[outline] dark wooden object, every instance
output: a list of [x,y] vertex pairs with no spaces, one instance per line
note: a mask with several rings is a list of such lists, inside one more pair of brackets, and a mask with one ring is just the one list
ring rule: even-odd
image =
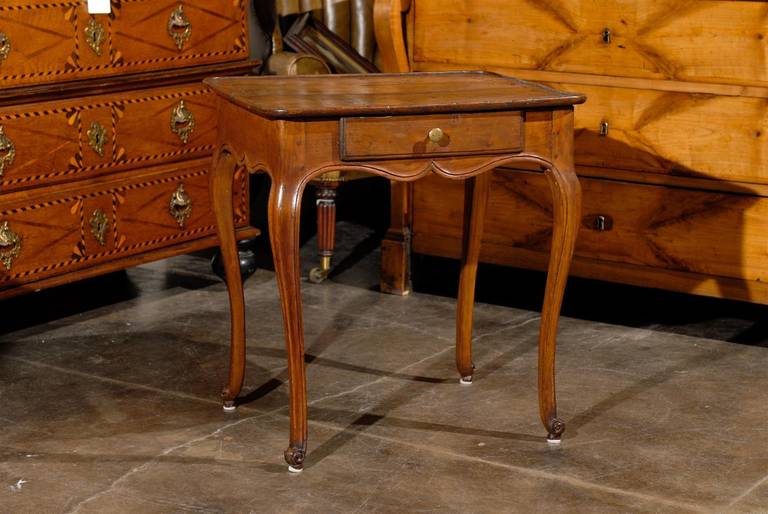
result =
[[[505,164],[523,165],[543,174],[551,186],[555,221],[552,250],[543,309],[539,351],[539,394],[541,419],[551,441],[558,441],[565,425],[556,416],[554,369],[556,334],[559,312],[580,218],[580,189],[573,167],[573,105],[584,101],[585,97],[486,73],[438,73],[401,75],[227,78],[207,79],[206,83],[222,97],[219,107],[219,136],[210,188],[224,260],[231,306],[232,342],[230,380],[223,394],[225,408],[232,408],[243,383],[245,359],[244,307],[234,234],[232,194],[233,175],[240,166],[268,173],[272,182],[269,204],[269,221],[273,253],[285,327],[290,387],[290,444],[285,456],[292,471],[302,470],[307,446],[307,415],[299,257],[299,218],[302,193],[308,181],[329,169],[365,171],[399,181],[411,182],[432,172],[448,178],[466,180],[464,253],[458,301],[457,336],[457,362],[463,383],[471,382],[473,371],[471,356],[472,303],[490,170]],[[387,152],[381,145],[361,146],[352,159],[343,153],[352,140],[386,141],[393,136],[388,117],[402,115],[413,128],[422,119],[450,120],[454,125],[410,132],[412,155],[403,155],[402,135],[397,135],[396,159],[382,160],[380,155]],[[497,147],[498,153],[488,154],[484,142],[496,140],[500,126],[510,139]],[[484,124],[489,111],[501,118],[498,126]],[[455,154],[446,154],[453,144],[460,150]],[[506,130],[507,125],[518,125],[520,130]]]

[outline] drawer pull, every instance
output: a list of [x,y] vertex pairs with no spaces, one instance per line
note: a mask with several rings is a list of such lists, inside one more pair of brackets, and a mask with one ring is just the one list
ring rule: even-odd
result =
[[88,142],[91,149],[100,156],[104,156],[104,145],[106,141],[106,129],[102,125],[95,121],[91,125],[87,132]]
[[604,44],[610,44],[612,40],[612,33],[610,29],[608,28],[604,28],[601,34],[601,37]]
[[4,60],[9,56],[12,47],[10,38],[4,33],[0,31],[0,61]]
[[0,177],[2,177],[6,167],[10,167],[14,161],[16,152],[14,143],[4,132],[4,127],[0,125]]
[[192,201],[188,194],[185,191],[183,182],[177,188],[172,195],[170,200],[169,211],[171,215],[176,221],[178,223],[179,227],[183,229],[186,222],[191,215],[192,209]]
[[605,120],[604,120],[600,122],[599,129],[599,135],[604,137],[609,135],[609,122]]
[[0,261],[9,272],[12,268],[13,260],[19,256],[21,249],[21,237],[10,229],[8,221],[5,221],[0,224]]
[[174,41],[180,51],[191,36],[192,31],[192,27],[190,22],[183,10],[183,6],[179,5],[171,14],[168,20],[167,29],[169,35]]
[[195,118],[192,112],[186,108],[183,100],[180,100],[178,104],[172,110],[170,123],[171,131],[177,135],[183,143],[187,143],[195,127]]
[[613,218],[608,215],[596,214],[584,216],[583,223],[584,227],[598,232],[603,232],[610,231],[613,226]]
[[433,142],[434,143],[438,143],[442,140],[444,136],[444,131],[440,128],[434,128],[429,131],[428,136],[429,140]]
[[92,214],[90,220],[91,231],[94,237],[100,246],[105,246],[106,240],[106,236],[109,226],[107,216],[102,209],[96,209]]
[[86,37],[86,42],[93,52],[98,56],[102,56],[102,47],[105,37],[105,31],[103,26],[94,19],[92,17],[84,30]]

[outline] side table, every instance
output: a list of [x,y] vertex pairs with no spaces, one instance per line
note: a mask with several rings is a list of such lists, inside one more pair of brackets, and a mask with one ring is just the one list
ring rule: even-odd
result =
[[270,234],[285,330],[290,388],[290,438],[285,457],[291,471],[302,470],[307,448],[307,411],[303,324],[300,290],[299,219],[302,194],[309,180],[329,170],[364,171],[399,181],[412,181],[431,173],[465,181],[465,203],[462,262],[457,302],[456,361],[462,385],[471,383],[474,369],[471,354],[472,316],[477,265],[491,176],[489,172],[500,165],[517,165],[542,171],[547,177],[553,198],[553,235],[539,340],[538,379],[540,415],[550,442],[558,442],[566,426],[556,415],[554,369],[557,323],[580,218],[580,189],[573,165],[573,105],[586,101],[583,95],[561,92],[544,86],[481,72],[229,78],[211,78],[205,81],[219,96],[217,151],[209,185],[226,272],[231,312],[231,356],[229,380],[223,394],[225,411],[233,409],[243,382],[245,361],[244,305],[233,220],[233,175],[242,163],[252,172],[267,172],[272,182],[268,209]]

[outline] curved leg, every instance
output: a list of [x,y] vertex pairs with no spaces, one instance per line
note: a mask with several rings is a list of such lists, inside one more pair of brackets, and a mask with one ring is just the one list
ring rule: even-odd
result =
[[558,444],[565,427],[564,422],[557,417],[555,385],[555,358],[557,330],[562,301],[579,226],[581,207],[581,193],[578,180],[572,166],[565,169],[552,168],[545,172],[553,197],[553,234],[541,323],[539,342],[539,377],[538,381],[540,416],[543,423],[548,432],[548,441]]
[[210,197],[216,220],[216,227],[219,240],[229,297],[231,320],[231,339],[230,366],[228,383],[221,393],[225,411],[233,411],[235,407],[235,400],[242,387],[245,367],[245,331],[243,290],[234,224],[232,183],[236,165],[234,158],[227,150],[221,150],[215,157],[213,170],[210,176]]
[[304,363],[304,342],[300,282],[299,230],[300,216],[301,192],[298,183],[279,182],[279,177],[273,177],[268,209],[270,237],[283,317],[287,349],[290,392],[290,433],[289,448],[284,452],[290,471],[297,472],[302,470],[307,446],[307,414],[306,381]]
[[466,179],[465,187],[463,237],[461,270],[457,300],[456,343],[456,362],[460,377],[460,384],[467,385],[472,383],[474,366],[472,360],[472,339],[473,309],[477,269],[490,183],[492,175],[490,171],[478,176]]

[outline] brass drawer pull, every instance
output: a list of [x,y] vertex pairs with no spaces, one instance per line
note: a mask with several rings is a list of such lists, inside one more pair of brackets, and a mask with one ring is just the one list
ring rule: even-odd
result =
[[180,51],[191,36],[192,30],[191,23],[185,14],[182,5],[179,5],[171,14],[168,20],[167,29],[169,35],[174,41]]
[[105,30],[103,26],[94,19],[92,17],[84,30],[86,37],[86,42],[93,52],[98,56],[102,56],[102,47],[105,37]]
[[444,131],[440,128],[434,128],[429,131],[428,136],[429,140],[433,142],[434,143],[438,143],[442,140],[444,136]]
[[172,109],[170,124],[171,131],[177,135],[183,143],[187,143],[195,127],[195,118],[192,112],[186,108],[184,101],[180,100],[178,104]]
[[10,38],[4,33],[0,31],[0,61],[5,60],[9,55],[11,51],[12,47]]
[[0,177],[2,177],[6,167],[10,167],[14,162],[16,151],[14,143],[4,132],[4,127],[0,124]]
[[88,142],[91,149],[100,156],[104,156],[104,145],[106,141],[106,129],[102,125],[95,121],[91,125],[87,132]]
[[186,192],[182,182],[177,188],[172,195],[170,200],[169,211],[171,215],[176,221],[180,228],[184,228],[186,222],[191,215],[192,211],[192,200]]
[[22,238],[10,229],[8,221],[0,222],[0,261],[9,272],[12,268],[13,260],[20,255]]
[[94,237],[100,246],[105,246],[106,240],[106,236],[109,227],[108,218],[102,209],[96,209],[92,214],[90,220],[91,231]]

